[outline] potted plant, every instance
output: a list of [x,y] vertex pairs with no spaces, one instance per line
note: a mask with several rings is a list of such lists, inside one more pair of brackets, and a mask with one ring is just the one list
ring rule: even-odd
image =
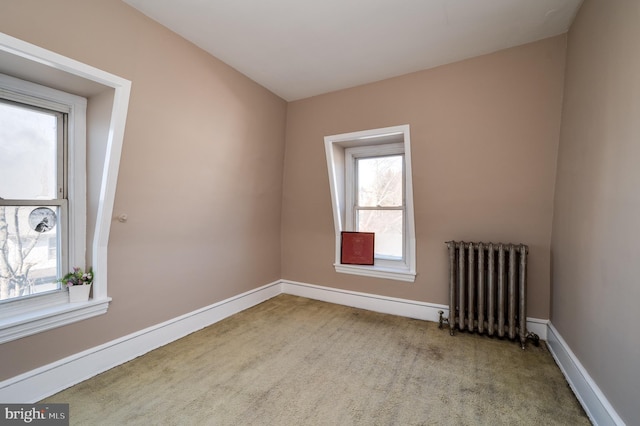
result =
[[86,272],[78,267],[74,267],[72,272],[67,273],[64,277],[59,280],[59,281],[68,288],[70,302],[82,302],[88,300],[94,276],[92,268],[89,268]]

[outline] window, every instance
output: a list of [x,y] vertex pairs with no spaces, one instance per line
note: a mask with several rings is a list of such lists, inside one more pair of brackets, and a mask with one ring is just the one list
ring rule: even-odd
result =
[[[29,112],[37,111],[55,115],[62,113],[66,139],[56,139],[67,143],[61,149],[56,145],[56,175],[53,180],[59,193],[61,181],[63,195],[44,199],[41,193],[26,199],[3,196],[5,211],[17,207],[26,212],[19,212],[20,231],[38,226],[44,217],[50,218],[57,224],[49,232],[40,232],[32,253],[38,252],[39,260],[49,257],[50,264],[41,266],[38,275],[31,276],[34,294],[28,295],[24,293],[0,302],[0,343],[6,342],[106,313],[110,302],[107,290],[107,248],[121,151],[131,86],[130,81],[4,34],[0,32],[0,62],[3,72],[17,77],[22,76],[41,85],[0,74],[0,94],[3,104],[17,105]],[[94,267],[93,298],[87,302],[70,304],[67,292],[56,287],[45,288],[44,281],[51,285],[52,268],[56,269],[55,276],[73,266],[82,266],[86,264]],[[46,207],[56,215],[37,213],[33,215],[34,226],[28,223],[33,207]],[[87,140],[86,119],[90,122],[91,132]],[[87,102],[93,107],[89,118],[86,114]],[[7,220],[15,220],[13,209]],[[61,152],[63,163],[58,163]],[[90,140],[91,150],[86,150]],[[86,223],[95,225],[88,229]]]
[[[67,235],[69,202],[66,187],[65,161],[67,146],[67,129],[68,112],[34,106],[41,100],[5,91],[0,94],[0,302],[61,289],[57,280],[69,266],[65,254],[69,252]],[[18,98],[23,102],[13,102],[9,98]]]
[[[325,141],[336,236],[336,256],[335,267],[338,272],[408,281],[415,281],[415,239],[411,174],[409,125],[386,128],[324,137]],[[375,261],[373,266],[340,264],[340,237],[341,231],[375,232]]]
[[382,261],[397,261],[404,260],[406,251],[404,245],[405,200],[404,193],[404,151],[402,143],[387,145],[358,147],[346,149],[345,171],[347,176],[346,231],[375,232],[375,259]]
[[55,306],[67,303],[67,295],[56,280],[76,265],[84,266],[86,243],[85,217],[86,213],[85,189],[86,185],[85,124],[86,99],[0,74],[0,319],[20,312],[29,311],[32,306]]

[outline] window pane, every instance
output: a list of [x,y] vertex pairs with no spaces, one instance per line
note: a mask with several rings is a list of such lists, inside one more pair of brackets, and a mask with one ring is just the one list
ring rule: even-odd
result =
[[399,259],[403,259],[403,211],[399,210],[359,210],[357,219],[358,231],[363,232],[375,232],[375,255],[380,256],[391,257]]
[[390,156],[367,158],[361,158],[357,160],[358,196],[358,206],[375,207],[382,206],[386,207],[403,205],[402,187],[403,183],[403,155],[394,155]]
[[56,115],[35,110],[12,104],[0,102],[0,197],[6,199],[55,199],[57,187],[56,179],[57,169],[57,119]]
[[61,285],[57,282],[58,270],[58,227],[59,208],[55,206],[40,207],[36,206],[0,206],[0,300],[4,300],[59,289]]

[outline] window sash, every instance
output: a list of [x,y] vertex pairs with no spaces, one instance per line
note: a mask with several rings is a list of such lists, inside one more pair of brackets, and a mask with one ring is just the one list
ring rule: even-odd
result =
[[56,200],[0,200],[0,206],[5,206],[9,207],[18,206],[51,207],[58,207],[60,210],[57,226],[60,226],[59,235],[60,234],[58,251],[60,254],[58,257],[58,271],[67,271],[69,262],[66,247],[68,247],[69,242],[69,226],[68,221],[69,201],[66,199],[58,199]]
[[[358,232],[358,212],[363,211],[402,211],[402,257],[386,256],[380,253],[375,253],[375,264],[379,266],[396,267],[398,263],[406,265],[408,248],[407,233],[406,202],[406,169],[403,143],[394,143],[390,144],[359,146],[345,149],[345,171],[346,225],[345,230]],[[358,160],[363,159],[394,156],[402,155],[402,181],[401,185],[402,197],[402,205],[396,206],[360,206],[358,196],[359,189],[358,174]]]
[[[64,272],[69,269],[69,205],[67,185],[68,119],[69,106],[23,93],[14,92],[5,88],[0,88],[0,102],[29,110],[42,112],[54,116],[56,120],[56,126],[55,191],[52,198],[38,199],[0,199],[0,206],[11,207],[33,206],[38,207],[56,207],[58,211],[56,227],[58,227],[56,242],[57,249],[56,264],[57,278],[61,277]],[[60,296],[55,295],[55,293],[63,293],[61,286],[54,290],[9,298],[0,301],[4,311],[1,316],[5,316],[14,310],[9,307],[14,306],[19,310],[26,303],[37,305],[43,303],[47,306],[53,300],[59,300]],[[43,302],[36,304],[32,303],[35,298],[41,298]]]
[[[406,202],[405,180],[404,152],[394,152],[403,147],[392,146],[394,147],[388,147],[388,153],[386,148],[380,153],[376,155],[366,155],[365,151],[358,153],[356,150],[348,152],[353,158],[353,163],[354,171],[353,175],[354,204],[355,208],[360,209],[374,209],[378,210],[391,209],[404,209]],[[397,156],[402,158],[401,183],[401,204],[385,206],[381,205],[374,206],[362,205],[359,198],[360,188],[359,176],[360,162],[362,160],[381,158]],[[377,147],[373,152],[377,152],[382,147]]]
[[56,128],[57,132],[56,139],[56,193],[54,199],[68,198],[67,185],[67,145],[68,123],[68,108],[61,106],[56,103],[48,102],[36,97],[15,93],[8,90],[0,88],[0,103],[8,104],[30,110],[42,112],[52,115],[56,118],[57,124]]

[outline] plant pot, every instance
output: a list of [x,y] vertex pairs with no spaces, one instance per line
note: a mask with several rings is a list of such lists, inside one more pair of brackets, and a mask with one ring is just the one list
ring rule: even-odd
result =
[[84,302],[88,301],[91,288],[91,284],[87,285],[77,285],[68,287],[69,291],[69,301],[72,303],[80,302]]

